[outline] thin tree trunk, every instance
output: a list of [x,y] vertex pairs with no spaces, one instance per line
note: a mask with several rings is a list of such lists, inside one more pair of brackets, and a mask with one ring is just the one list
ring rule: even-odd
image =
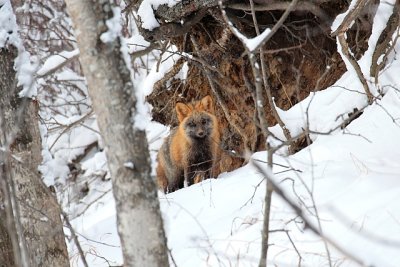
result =
[[107,31],[106,20],[112,18],[113,14],[109,1],[94,1],[66,0],[67,7],[74,25],[77,40],[80,51],[80,59],[83,71],[87,80],[90,95],[104,142],[107,159],[112,178],[114,196],[116,201],[118,229],[121,240],[124,259],[124,266],[168,266],[167,248],[155,182],[151,177],[150,159],[145,132],[132,126],[136,111],[136,101],[132,81],[121,51],[121,41],[119,37],[104,44],[100,39],[101,34]]
[[[69,266],[69,262],[60,215],[60,208],[54,196],[42,181],[37,169],[41,161],[41,147],[38,120],[38,106],[32,99],[18,98],[18,91],[22,88],[17,88],[16,74],[14,70],[14,61],[17,55],[17,49],[11,45],[0,50],[0,147],[6,149],[1,151],[0,156],[1,170],[0,168],[1,184],[0,202],[4,205],[4,210],[0,210],[1,214],[6,215],[0,217],[0,260],[4,260],[5,266]],[[10,257],[12,252],[15,260]]]

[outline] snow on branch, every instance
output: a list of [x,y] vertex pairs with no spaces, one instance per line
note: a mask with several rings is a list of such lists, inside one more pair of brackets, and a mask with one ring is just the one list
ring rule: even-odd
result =
[[[249,52],[252,53],[256,51],[261,48],[264,44],[270,40],[270,39],[283,24],[286,19],[289,15],[296,7],[298,0],[292,0],[285,11],[282,15],[278,21],[271,29],[267,28],[264,32],[259,35],[255,37],[250,39],[245,36],[233,26],[233,25],[229,20],[226,14],[222,1],[220,3],[220,7],[225,21],[228,25],[231,30],[237,38],[239,38],[246,47]],[[254,11],[254,5],[252,11]]]
[[381,33],[385,30],[388,25],[389,19],[394,10],[394,7],[396,4],[399,5],[398,1],[394,0],[389,0],[385,1],[381,1],[376,12],[373,22],[372,27],[372,33],[368,41],[368,50],[363,54],[365,55],[360,59],[362,70],[365,76],[369,76],[370,70],[370,66],[372,65],[372,61],[373,55],[377,45],[379,44],[379,40]]
[[354,70],[361,82],[370,104],[372,103],[374,96],[378,92],[371,92],[368,82],[370,75],[370,71],[373,61],[374,53],[378,44],[381,33],[385,30],[387,26],[395,5],[396,5],[396,0],[390,0],[379,3],[372,25],[372,33],[368,41],[368,48],[360,60],[357,61],[352,54],[346,39],[346,32],[350,29],[357,18],[362,14],[363,10],[368,3],[368,0],[353,0],[345,13],[338,15],[332,25],[332,36],[336,36],[337,38],[338,51],[346,65],[346,68],[350,71]]
[[344,31],[351,27],[355,20],[359,15],[363,8],[368,2],[370,0],[352,0],[346,12],[342,13],[343,14],[338,15],[332,24],[331,28],[332,32],[332,36],[335,36],[339,34],[339,32]]
[[255,51],[258,46],[263,42],[263,40],[267,38],[271,31],[272,30],[268,28],[264,30],[261,34],[253,38],[248,38],[245,36],[239,31],[236,28],[232,27],[232,29],[234,32],[234,33],[242,42],[247,48],[250,52],[251,52]]
[[118,36],[119,38],[122,29],[121,20],[121,11],[120,7],[116,6],[112,6],[111,8],[113,12],[113,17],[112,17],[105,22],[108,28],[108,31],[104,32],[100,37],[101,41],[104,43],[108,43],[113,42]]
[[15,61],[14,68],[16,69],[18,82],[17,86],[22,86],[22,90],[18,93],[20,97],[33,97],[37,95],[37,89],[34,76],[38,67],[37,60],[30,55],[24,48],[23,43],[18,34],[18,27],[16,22],[16,18],[9,0],[1,1],[0,10],[0,48],[7,48],[8,46],[12,46],[16,47],[18,51],[18,55]]
[[63,51],[58,54],[48,57],[46,61],[44,63],[36,73],[38,77],[43,77],[52,74],[56,71],[64,66],[71,61],[79,56],[79,51],[80,50],[76,49],[72,51]]
[[205,15],[208,8],[218,6],[218,0],[191,0],[187,1],[173,0],[142,0],[137,4],[131,0],[132,1],[128,1],[128,6],[123,12],[132,12],[137,9],[137,13],[139,18],[138,25],[140,31],[147,41],[162,40],[176,36],[180,36],[189,31],[191,27],[199,22]]
[[138,15],[140,16],[142,24],[142,28],[149,30],[153,30],[155,28],[161,26],[156,18],[160,19],[167,22],[178,21],[202,9],[207,8],[213,7],[218,5],[218,0],[190,0],[188,4],[184,4],[183,1],[175,0],[143,0],[140,4],[138,11]]

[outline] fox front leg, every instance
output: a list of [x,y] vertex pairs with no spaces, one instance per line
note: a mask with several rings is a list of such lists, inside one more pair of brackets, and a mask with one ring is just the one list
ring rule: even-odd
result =
[[204,173],[198,173],[195,175],[194,182],[195,184],[198,183],[202,182],[204,179]]
[[184,187],[188,187],[190,184],[189,185],[188,174],[188,170],[186,167],[184,170]]
[[196,174],[197,173],[189,168],[186,168],[184,171],[184,187],[190,186],[194,184],[195,182]]

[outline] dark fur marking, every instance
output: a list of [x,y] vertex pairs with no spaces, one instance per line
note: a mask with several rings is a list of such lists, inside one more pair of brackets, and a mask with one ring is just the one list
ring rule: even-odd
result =
[[188,160],[189,165],[188,170],[188,185],[193,185],[195,176],[200,173],[204,176],[210,176],[210,171],[212,167],[213,160],[212,159],[211,147],[210,144],[211,141],[208,136],[207,138],[197,139],[192,139],[192,148],[191,148]]

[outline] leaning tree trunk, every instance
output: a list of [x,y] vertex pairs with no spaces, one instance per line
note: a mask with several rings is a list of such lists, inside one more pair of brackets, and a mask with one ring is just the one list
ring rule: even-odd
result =
[[18,52],[13,45],[0,49],[0,172],[1,183],[0,202],[0,266],[27,266],[31,267],[40,266],[69,266],[69,262],[60,214],[60,208],[55,197],[42,181],[37,168],[41,161],[41,147],[38,120],[38,107],[36,102],[31,99],[21,98],[17,95],[21,88],[17,88],[16,74],[14,68],[14,62]]
[[168,266],[168,260],[166,242],[157,194],[155,182],[151,177],[150,159],[145,131],[132,126],[136,111],[136,102],[133,84],[130,77],[130,72],[123,57],[120,37],[102,42],[101,35],[107,31],[106,21],[112,17],[113,13],[109,1],[94,1],[66,0],[67,7],[73,22],[79,49],[82,68],[88,83],[90,97],[91,97],[101,133],[104,140],[107,159],[112,178],[114,196],[116,201],[118,229],[121,240],[124,259],[124,266]]

